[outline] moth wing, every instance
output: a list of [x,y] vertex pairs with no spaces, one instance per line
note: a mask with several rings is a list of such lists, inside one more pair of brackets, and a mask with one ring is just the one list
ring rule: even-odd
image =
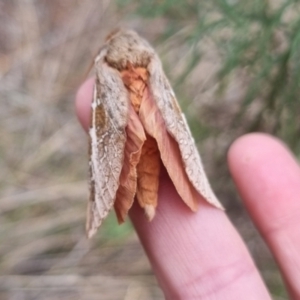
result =
[[152,59],[148,67],[148,70],[150,74],[149,82],[150,89],[153,97],[156,102],[164,120],[168,132],[171,134],[178,144],[185,167],[186,174],[196,190],[211,204],[219,208],[223,209],[223,207],[216,197],[210,185],[204,170],[202,162],[189,128],[186,119],[179,106],[171,86],[163,72],[160,61],[156,55]]
[[119,180],[124,158],[124,150],[126,139],[125,127],[126,127],[128,115],[128,95],[118,71],[108,66],[104,59],[106,53],[106,49],[102,49],[95,61],[96,71],[96,79],[92,104],[92,114],[90,132],[89,130],[90,140],[90,197],[88,205],[86,229],[89,237],[93,236],[112,207],[113,207],[119,185]]

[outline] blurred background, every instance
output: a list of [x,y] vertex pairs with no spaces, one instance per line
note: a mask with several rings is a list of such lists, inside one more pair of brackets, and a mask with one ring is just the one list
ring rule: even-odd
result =
[[164,299],[153,275],[149,263],[129,222],[119,227],[112,212],[94,240],[86,241],[84,229],[86,205],[88,196],[88,171],[87,138],[76,118],[74,110],[74,99],[77,88],[87,77],[93,60],[108,33],[116,27],[128,27],[136,30],[153,44],[158,52],[183,109],[187,116],[214,190],[226,207],[228,214],[247,244],[273,296],[277,300],[287,298],[275,263],[244,210],[236,193],[226,165],[226,151],[233,140],[244,133],[254,131],[268,132],[281,138],[286,142],[298,158],[300,157],[300,94],[300,6],[299,1],[267,0],[216,0],[212,1],[182,0],[120,0],[116,1],[76,0],[0,0],[0,168],[0,299],[143,299]]

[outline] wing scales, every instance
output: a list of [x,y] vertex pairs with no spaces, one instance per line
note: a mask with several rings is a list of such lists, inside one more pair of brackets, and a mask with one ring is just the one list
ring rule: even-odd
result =
[[94,95],[92,103],[92,115],[90,131],[90,157],[91,191],[88,208],[87,228],[88,236],[91,237],[96,231],[113,206],[116,197],[116,193],[119,186],[119,180],[124,158],[124,150],[126,139],[125,128],[127,124],[128,114],[128,95],[118,71],[108,66],[105,60],[106,49],[102,49],[99,55],[96,59],[96,67],[97,77],[94,89]]
[[148,68],[150,75],[150,84],[149,84],[152,94],[163,117],[168,131],[174,138],[178,144],[187,175],[194,187],[208,202],[219,208],[223,208],[211,188],[207,178],[199,155],[184,115],[181,111],[172,88],[163,72],[160,61],[157,56],[154,56]]

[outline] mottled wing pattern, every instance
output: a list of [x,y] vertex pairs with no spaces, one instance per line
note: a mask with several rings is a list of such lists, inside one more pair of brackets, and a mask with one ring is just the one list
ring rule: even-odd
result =
[[91,191],[88,208],[86,229],[89,237],[95,234],[97,229],[113,206],[119,184],[119,180],[124,158],[124,149],[126,138],[125,128],[127,123],[128,113],[128,95],[118,71],[108,66],[105,60],[106,49],[104,47],[95,61],[96,69],[96,79],[92,104],[92,112],[91,127],[89,132],[90,138],[90,172],[91,178],[90,187]]
[[155,55],[148,67],[150,75],[150,81],[149,85],[154,99],[156,102],[164,120],[168,131],[174,138],[178,144],[188,177],[195,188],[209,203],[219,208],[223,208],[211,188],[207,178],[198,152],[184,115],[181,110],[176,99],[176,97],[163,71],[159,58]]

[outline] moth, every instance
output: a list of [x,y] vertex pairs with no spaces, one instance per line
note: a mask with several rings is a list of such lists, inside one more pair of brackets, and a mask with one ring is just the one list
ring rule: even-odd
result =
[[192,211],[196,211],[200,200],[204,199],[215,207],[222,209],[222,206],[214,194],[206,177],[201,160],[184,115],[181,111],[171,86],[163,71],[159,57],[147,41],[140,37],[136,32],[129,30],[119,30],[110,34],[95,60],[96,79],[93,93],[91,123],[89,131],[90,141],[90,196],[88,204],[86,229],[88,237],[92,237],[114,205],[119,224],[124,221],[135,199],[143,209],[147,218],[151,221],[155,215],[159,182],[159,176],[162,162],[178,193],[184,202]]

